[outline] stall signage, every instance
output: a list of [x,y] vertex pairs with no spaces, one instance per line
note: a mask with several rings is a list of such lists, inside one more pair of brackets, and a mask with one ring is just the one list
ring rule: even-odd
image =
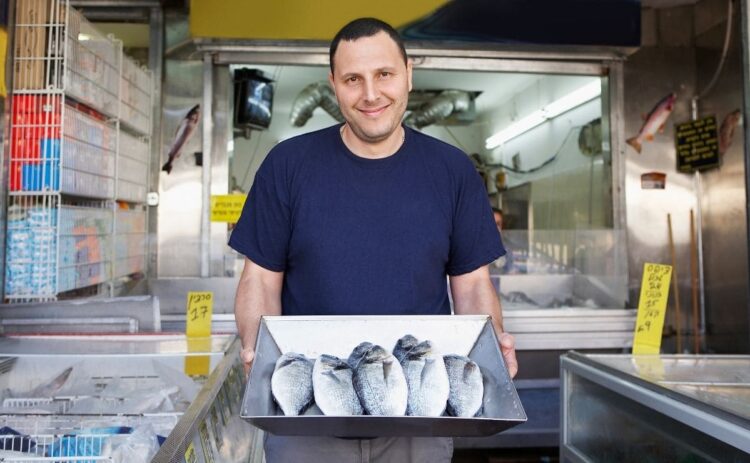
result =
[[677,166],[677,170],[681,172],[692,172],[718,166],[720,161],[717,124],[715,116],[709,116],[704,118],[675,125],[675,135]]
[[197,463],[197,455],[195,451],[194,444],[191,442],[186,449],[184,456],[184,461],[187,463]]
[[229,195],[211,195],[211,205],[210,220],[213,222],[219,222],[236,223],[239,219],[247,196],[243,194],[233,194]]
[[[188,354],[197,352],[202,353],[209,352],[211,347],[211,327],[213,296],[213,292],[188,292],[187,300],[186,319],[186,330]],[[209,374],[210,358],[208,355],[187,355],[185,358],[185,374],[192,376],[205,376]]]
[[660,350],[664,320],[665,316],[672,270],[672,266],[650,263],[645,263],[644,269],[633,342],[633,354],[659,354]]

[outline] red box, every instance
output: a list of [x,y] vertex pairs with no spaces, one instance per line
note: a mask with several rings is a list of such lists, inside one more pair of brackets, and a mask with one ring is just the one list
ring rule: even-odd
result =
[[11,161],[9,168],[9,186],[11,191],[20,191],[22,188],[22,163],[17,161]]
[[13,107],[12,111],[10,137],[10,160],[34,161],[40,158],[41,139],[59,139],[61,132],[60,128],[61,120],[61,95],[44,95],[22,94],[12,96]]

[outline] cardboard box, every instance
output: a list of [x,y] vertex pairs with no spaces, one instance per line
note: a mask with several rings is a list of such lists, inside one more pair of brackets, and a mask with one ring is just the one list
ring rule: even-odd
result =
[[42,89],[46,88],[45,73],[46,34],[48,27],[48,21],[51,5],[49,0],[16,0],[16,22],[14,46],[14,89],[19,90]]

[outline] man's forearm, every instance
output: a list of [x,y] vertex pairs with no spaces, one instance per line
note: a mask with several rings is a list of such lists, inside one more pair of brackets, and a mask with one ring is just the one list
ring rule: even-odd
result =
[[[484,279],[478,279],[469,286],[465,285],[460,286],[453,284],[451,286],[453,292],[454,308],[454,312],[459,315],[476,314],[489,315],[492,319],[493,328],[498,336],[504,331],[501,306],[496,292],[489,278]],[[462,294],[455,294],[459,290]]]
[[271,272],[261,268],[247,259],[238,287],[235,302],[235,317],[241,342],[244,350],[254,350],[260,319],[264,315],[281,315],[281,299],[280,295],[283,278],[283,273]]

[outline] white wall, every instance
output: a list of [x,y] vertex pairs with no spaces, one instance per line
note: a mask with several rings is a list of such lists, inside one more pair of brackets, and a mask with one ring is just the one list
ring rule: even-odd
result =
[[576,89],[598,78],[577,76],[543,76],[492,112],[484,116],[484,124],[480,124],[482,143],[482,153],[489,162],[511,165],[513,156],[519,152],[521,161],[520,168],[526,170],[531,169],[540,165],[557,153],[558,157],[555,161],[539,171],[529,174],[517,174],[507,171],[508,187],[547,177],[555,174],[589,166],[591,159],[580,153],[578,146],[577,128],[601,116],[601,102],[599,98],[593,100],[544,123],[493,150],[484,150],[484,140],[492,135]]

